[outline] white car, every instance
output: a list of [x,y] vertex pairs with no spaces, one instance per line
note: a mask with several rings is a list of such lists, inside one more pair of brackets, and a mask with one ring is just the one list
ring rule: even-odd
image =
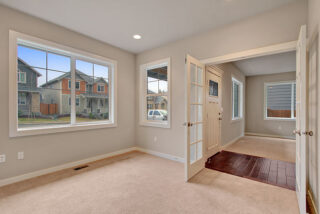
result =
[[149,110],[148,113],[148,120],[167,120],[167,112],[166,110],[156,109],[152,109],[154,110]]

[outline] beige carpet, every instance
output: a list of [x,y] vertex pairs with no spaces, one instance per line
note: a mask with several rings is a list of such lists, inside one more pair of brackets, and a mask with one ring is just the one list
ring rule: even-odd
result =
[[142,153],[136,152],[92,163],[89,167],[80,171],[66,170],[32,179],[0,188],[0,214],[30,214],[53,214],[130,213],[206,213],[224,214],[231,213],[272,213],[291,214],[298,213],[298,209],[295,192],[285,189],[222,173],[213,170],[205,169],[198,174],[188,183],[184,182],[184,168],[183,164]]
[[291,162],[295,162],[295,157],[296,147],[295,140],[275,138],[263,137],[245,136],[236,142],[225,149],[227,151],[235,152],[245,154],[258,156],[276,160]]

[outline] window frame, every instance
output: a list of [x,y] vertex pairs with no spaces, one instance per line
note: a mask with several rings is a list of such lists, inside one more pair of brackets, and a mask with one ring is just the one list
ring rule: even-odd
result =
[[[76,83],[79,83],[79,88],[76,87],[77,84],[75,84],[75,88],[78,92],[81,88],[81,84],[80,81],[77,80]],[[73,85],[69,83],[71,83],[71,79],[68,79],[68,89],[71,89],[73,87],[71,86],[70,88],[70,85]]]
[[[294,105],[295,101],[293,100],[294,96],[293,89],[294,91],[294,84],[296,84],[296,81],[294,80],[290,80],[292,81],[287,81],[269,82],[265,82],[264,85],[264,110],[263,108],[264,116],[264,120],[268,120],[285,121],[296,121],[296,117],[294,117]],[[275,85],[279,85],[282,84],[291,84],[291,118],[275,117],[268,117],[267,114],[267,87]]]
[[[232,106],[231,113],[231,121],[238,121],[243,119],[243,83],[239,80],[236,77],[232,76],[231,81],[231,102]],[[234,84],[237,84],[239,87],[239,115],[238,117],[234,117]]]
[[[97,86],[97,92],[102,93],[106,92],[105,91],[105,84],[99,83],[98,82]],[[102,86],[104,90],[101,90],[101,89]],[[99,89],[100,87],[100,90],[98,90]]]
[[[26,72],[23,72],[19,70],[18,72],[18,76],[17,79],[18,79],[17,83],[26,84],[27,80],[26,82]],[[21,81],[21,76],[19,75],[23,74],[24,76],[24,81]]]
[[[19,100],[19,95],[18,93],[18,97],[17,104],[20,105],[25,106],[27,103],[27,96],[26,95],[22,96],[21,95]],[[23,97],[24,99],[24,103],[21,102],[21,98]],[[20,103],[19,101],[20,99]]]
[[[160,128],[171,128],[171,61],[170,57],[167,58],[140,65],[140,83],[139,81],[140,88],[139,95],[140,99],[139,114],[139,122],[140,126],[148,126]],[[167,96],[167,113],[168,111],[167,121],[155,121],[147,120],[148,113],[147,110],[147,103],[146,99],[147,95],[147,86],[148,82],[147,77],[147,69],[151,69],[161,67],[163,66],[167,66],[167,93],[163,96]]]
[[[73,48],[53,42],[28,35],[11,30],[9,30],[9,88],[10,86],[9,95],[9,137],[15,137],[45,134],[86,130],[101,128],[117,127],[117,61],[84,51]],[[71,59],[71,91],[72,103],[70,119],[71,119],[70,124],[56,125],[40,127],[18,128],[18,87],[17,76],[18,64],[17,59],[18,55],[17,50],[17,45],[25,45],[32,48],[48,51],[70,57]],[[98,121],[94,122],[86,122],[76,123],[76,94],[75,83],[76,79],[75,74],[75,64],[76,60],[81,60],[105,66],[107,66],[109,70],[109,120]]]

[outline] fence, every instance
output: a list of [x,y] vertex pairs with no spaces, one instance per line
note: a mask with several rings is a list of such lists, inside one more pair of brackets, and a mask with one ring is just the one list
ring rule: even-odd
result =
[[59,113],[58,112],[58,105],[56,104],[50,104],[40,103],[40,110],[41,114],[46,115],[50,115]]

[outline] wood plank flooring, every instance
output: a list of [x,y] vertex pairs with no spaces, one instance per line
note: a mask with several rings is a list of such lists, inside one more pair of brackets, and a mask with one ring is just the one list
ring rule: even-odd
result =
[[254,180],[265,183],[274,185],[292,190],[295,190],[295,163],[288,162],[268,159],[266,158],[237,153],[226,151],[222,151],[207,159],[205,167],[211,169],[242,177]]

